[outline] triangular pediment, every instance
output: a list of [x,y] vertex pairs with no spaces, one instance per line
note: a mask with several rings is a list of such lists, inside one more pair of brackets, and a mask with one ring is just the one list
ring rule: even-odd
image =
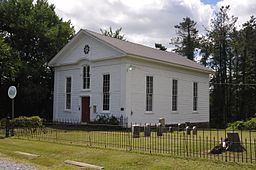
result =
[[123,56],[125,53],[120,50],[113,47],[106,43],[106,42],[99,40],[93,36],[82,30],[80,30],[75,36],[49,63],[50,66],[60,66],[64,65],[75,64],[82,60],[93,61],[117,57],[119,56]]

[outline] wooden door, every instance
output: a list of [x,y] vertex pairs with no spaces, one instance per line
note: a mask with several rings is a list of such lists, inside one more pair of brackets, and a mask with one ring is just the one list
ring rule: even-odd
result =
[[82,122],[87,122],[87,124],[90,120],[90,97],[88,96],[84,97],[82,97]]

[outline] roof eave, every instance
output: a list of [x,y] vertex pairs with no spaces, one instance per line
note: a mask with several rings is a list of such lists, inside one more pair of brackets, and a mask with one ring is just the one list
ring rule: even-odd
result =
[[78,39],[82,31],[83,30],[79,30],[77,34],[76,32],[76,34],[62,49],[48,62],[48,66],[53,67],[55,67],[56,63],[56,61],[66,49],[70,47],[70,46],[74,41]]
[[127,57],[135,58],[139,59],[143,59],[144,60],[157,62],[163,64],[172,66],[185,69],[187,70],[191,70],[203,73],[212,74],[216,73],[214,71],[207,68],[205,69],[201,69],[197,68],[184,65],[182,65],[174,63],[169,62],[156,59],[153,59],[142,56],[140,56],[132,54],[128,54]]

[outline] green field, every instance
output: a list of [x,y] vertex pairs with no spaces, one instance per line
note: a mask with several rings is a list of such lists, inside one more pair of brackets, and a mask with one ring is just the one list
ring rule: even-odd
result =
[[163,136],[157,136],[156,132],[151,132],[151,137],[143,137],[143,133],[140,133],[141,138],[133,138],[130,131],[96,131],[74,130],[66,130],[47,128],[42,131],[36,131],[32,132],[21,129],[16,129],[15,134],[15,138],[21,139],[45,141],[51,142],[84,146],[89,146],[101,148],[109,148],[121,150],[132,151],[143,153],[149,153],[167,155],[172,155],[184,157],[200,157],[215,160],[219,160],[237,162],[242,162],[255,163],[256,154],[255,139],[256,135],[255,132],[242,131],[238,131],[242,144],[246,150],[246,152],[225,152],[219,155],[212,155],[208,154],[209,150],[221,142],[225,138],[227,131],[222,130],[204,131],[198,131],[198,135],[187,135],[183,132],[163,133]]
[[[123,170],[127,169],[140,170],[146,169],[151,170],[166,170],[170,170],[174,169],[183,170],[197,169],[198,170],[213,169],[220,170],[224,169],[229,170],[254,169],[256,168],[255,164],[246,164],[228,163],[221,161],[213,161],[204,159],[188,158],[181,158],[168,156],[158,155],[143,154],[116,150],[110,149],[106,149],[83,146],[79,146],[66,144],[59,144],[50,142],[32,141],[17,139],[10,138],[6,139],[0,139],[0,159],[8,159],[15,160],[20,163],[25,163],[30,164],[40,169],[80,169],[70,165],[63,164],[66,159],[72,160],[79,161],[97,165],[102,166],[106,169],[118,169]],[[37,158],[31,158],[26,156],[20,155],[14,153],[15,151],[19,151],[37,154],[41,156]]]

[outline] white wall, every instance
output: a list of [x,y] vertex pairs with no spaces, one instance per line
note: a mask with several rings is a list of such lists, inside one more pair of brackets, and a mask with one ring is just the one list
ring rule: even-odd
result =
[[[133,122],[144,123],[157,123],[159,118],[165,118],[168,124],[176,123],[193,122],[209,122],[209,78],[208,74],[205,74],[167,66],[152,63],[133,59],[128,62],[126,66],[127,68],[132,63],[134,70],[127,72],[127,99],[126,103],[127,107],[126,112],[129,118],[129,123]],[[146,103],[146,75],[153,76],[153,113],[145,113]],[[171,97],[172,95],[172,79],[178,79],[178,108],[177,112],[172,112],[172,107],[171,109],[172,101]],[[198,112],[193,112],[193,82],[198,82]]]
[[[117,60],[110,60],[102,62],[98,62],[93,65],[92,68],[92,80],[91,96],[92,94],[91,101],[91,105],[96,105],[97,107],[97,114],[92,114],[92,115],[94,119],[98,113],[98,115],[105,114],[112,114],[116,116],[116,117],[120,117],[123,112],[124,114],[124,111],[120,111],[121,107],[125,107],[125,99],[124,95],[125,91],[124,92],[123,87],[125,87],[125,82],[121,81],[124,79],[123,69],[124,63],[123,64],[121,59]],[[110,108],[109,112],[107,111],[103,111],[103,102],[102,104],[103,98],[103,75],[105,74],[110,74]]]
[[[81,118],[79,107],[80,107],[80,92],[81,88],[80,83],[82,81],[78,81],[80,78],[80,69],[74,66],[67,66],[63,67],[55,68],[55,78],[54,91],[55,89],[54,96],[54,113],[53,118],[54,120],[65,121],[70,121],[79,122]],[[71,86],[71,111],[65,110],[65,95],[66,77],[71,77],[72,81]]]
[[[133,122],[142,123],[157,123],[159,118],[165,118],[168,124],[172,123],[195,122],[209,122],[209,78],[207,74],[199,73],[157,64],[150,63],[145,61],[116,59],[114,60],[107,60],[99,62],[89,62],[84,60],[75,65],[57,67],[55,70],[55,81],[54,104],[54,120],[62,120],[81,121],[81,96],[91,96],[91,121],[98,115],[105,114],[102,110],[102,92],[103,74],[110,74],[111,78],[110,97],[110,111],[106,114],[112,114],[119,118],[121,114],[125,117],[128,117],[129,123]],[[153,102],[153,113],[145,113],[146,101],[145,84],[147,75],[153,76],[154,81]],[[68,75],[72,77],[72,107],[71,112],[65,110],[65,79]],[[86,64],[91,65],[91,90],[82,90],[82,66]],[[178,112],[171,112],[172,79],[178,79]],[[198,112],[193,112],[193,82],[198,82]],[[92,112],[92,105],[96,105],[97,109],[97,113],[96,114]],[[134,66],[134,70],[128,71],[130,65]],[[123,107],[124,111],[119,110]]]
[[[90,116],[91,120],[95,120],[96,115],[107,114],[112,114],[119,118],[124,111],[120,111],[121,107],[125,108],[125,74],[124,70],[125,65],[121,58],[116,60],[107,60],[103,62],[94,62],[92,63],[85,60],[80,62],[76,65],[57,67],[55,70],[55,81],[54,104],[54,120],[64,121],[68,120],[70,121],[81,122],[81,96],[90,96],[90,102],[91,112]],[[103,88],[103,74],[110,74],[110,108],[109,112],[104,111],[102,110]],[[90,90],[86,90],[82,89],[82,67],[88,63],[91,67],[91,79]],[[70,76],[72,77],[71,93],[71,110],[69,111],[65,110],[65,85],[66,77]],[[93,113],[92,107],[94,104],[97,108],[97,113]]]
[[[64,120],[80,122],[81,120],[81,96],[90,96],[91,115],[90,117],[92,121],[98,114],[92,113],[92,107],[94,104],[97,108],[97,113],[100,114],[102,113],[102,90],[103,74],[109,73],[111,77],[110,102],[110,110],[108,114],[113,114],[119,117],[124,111],[120,113],[120,108],[125,106],[125,89],[123,89],[125,86],[125,73],[122,69],[122,59],[103,60],[105,61],[100,63],[99,59],[111,58],[117,56],[121,56],[122,54],[111,47],[83,33],[82,32],[82,36],[78,36],[77,38],[73,39],[72,43],[65,48],[63,53],[58,58],[54,63],[56,63],[55,72],[54,95],[54,100],[53,119],[56,120],[64,121]],[[91,90],[82,90],[82,66],[88,63],[91,67]],[[65,110],[65,89],[66,77],[70,76],[72,77],[71,96],[71,110]],[[87,43],[90,47],[90,50],[88,54],[84,54],[84,47]]]
[[[58,63],[55,65],[63,65],[76,64],[80,61],[85,59],[90,61],[108,58],[114,57],[122,55],[121,53],[115,50],[111,47],[91,37],[84,34],[85,33],[80,33],[84,35],[83,36],[79,36],[75,39],[73,41],[70,45],[64,48],[65,49],[63,53],[61,55],[54,63]],[[89,45],[90,49],[89,53],[87,54],[84,53],[84,49],[85,45]]]

